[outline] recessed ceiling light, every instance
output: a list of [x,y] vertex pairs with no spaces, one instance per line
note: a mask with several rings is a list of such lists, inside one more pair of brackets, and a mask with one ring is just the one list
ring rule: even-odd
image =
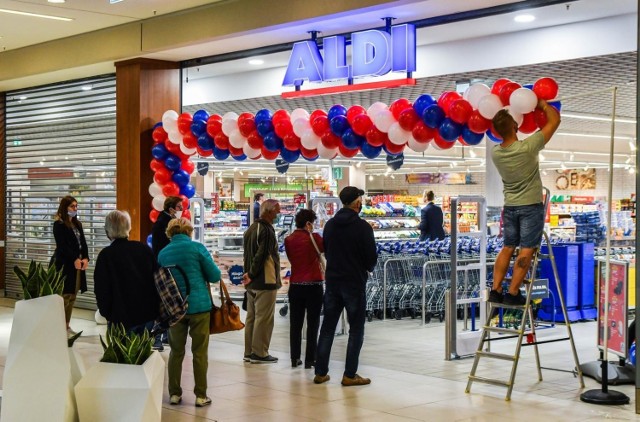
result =
[[65,3],[66,0],[46,0],[50,3],[56,3],[58,4]]
[[25,100],[29,98],[26,96],[21,96],[20,95],[19,100]]
[[252,65],[260,65],[264,64],[264,60],[258,59],[251,59],[250,61],[249,59],[249,64]]
[[519,15],[515,16],[514,21],[521,23],[526,23],[531,22],[535,20],[535,16],[528,14],[521,14],[523,15]]
[[86,86],[82,86],[81,88],[83,91],[87,91],[92,90],[92,86],[88,85],[84,85]]
[[72,21],[75,19],[49,15],[39,14],[19,11],[8,9],[0,9],[0,13],[16,14],[17,15],[27,16],[41,18],[56,20],[67,21]]

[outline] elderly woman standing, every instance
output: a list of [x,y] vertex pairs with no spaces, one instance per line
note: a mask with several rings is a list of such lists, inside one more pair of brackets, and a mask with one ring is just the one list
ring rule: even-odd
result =
[[[192,241],[193,227],[189,220],[177,218],[170,221],[166,233],[170,240],[169,244],[159,253],[158,260],[161,266],[177,265],[181,267],[187,276],[190,287],[187,315],[170,329],[169,342],[171,349],[168,365],[170,404],[175,405],[180,403],[182,399],[181,375],[186,343],[188,334],[192,339],[193,370],[195,382],[194,392],[196,396],[195,405],[199,407],[210,405],[212,400],[207,396],[207,379],[210,311],[212,306],[209,283],[218,282],[221,278],[221,272],[213,261],[207,249],[201,243]],[[173,275],[183,296],[186,294],[186,284],[180,272],[176,271]]]
[[141,334],[145,329],[151,331],[154,321],[158,315],[160,299],[154,283],[154,271],[158,267],[152,251],[148,246],[141,242],[128,239],[131,228],[131,219],[127,212],[115,210],[106,215],[105,222],[105,232],[111,243],[99,253],[96,263],[94,275],[94,289],[99,310],[109,323],[120,323],[129,331]]

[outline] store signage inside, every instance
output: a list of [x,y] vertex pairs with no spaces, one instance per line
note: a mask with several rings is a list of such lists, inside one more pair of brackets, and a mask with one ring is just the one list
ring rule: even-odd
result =
[[411,24],[404,24],[391,27],[390,33],[380,30],[370,30],[351,33],[351,63],[347,64],[348,59],[346,45],[346,40],[344,36],[336,36],[324,38],[323,43],[324,57],[320,54],[320,50],[315,41],[311,40],[294,43],[282,86],[300,86],[304,81],[317,82],[332,81],[385,75],[390,72],[412,72],[416,70],[416,33],[415,26]]

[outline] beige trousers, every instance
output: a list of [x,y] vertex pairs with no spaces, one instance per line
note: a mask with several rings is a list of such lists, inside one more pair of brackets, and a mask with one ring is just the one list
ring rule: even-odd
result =
[[247,289],[247,314],[245,324],[245,357],[254,354],[261,358],[269,355],[269,347],[272,335],[274,324],[274,319],[277,290],[257,290]]

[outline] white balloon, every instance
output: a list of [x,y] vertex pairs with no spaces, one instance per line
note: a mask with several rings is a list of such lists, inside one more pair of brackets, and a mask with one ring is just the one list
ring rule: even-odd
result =
[[300,138],[301,138],[301,144],[304,148],[309,149],[316,149],[321,142],[320,136],[319,138],[312,129],[307,129]]
[[488,119],[492,119],[499,110],[503,108],[503,104],[498,96],[494,94],[489,94],[481,98],[478,104],[478,111],[484,118]]
[[392,124],[397,122],[393,115],[391,111],[387,109],[383,109],[376,114],[373,121],[377,129],[383,132],[387,133]]
[[244,153],[248,158],[253,159],[254,159],[261,155],[261,150],[252,148],[251,147],[248,143],[245,143],[242,147]]
[[401,128],[399,123],[395,122],[389,127],[388,134],[389,140],[393,143],[397,145],[402,145],[406,144],[411,136],[411,132],[409,132]]
[[532,90],[525,88],[521,88],[514,90],[510,97],[510,105],[512,109],[519,113],[526,114],[532,112],[536,108],[538,100],[536,94]]
[[167,198],[163,195],[161,194],[155,196],[152,201],[153,208],[157,210],[158,211],[163,211],[164,207],[164,202]]
[[197,151],[197,149],[195,148],[190,148],[186,147],[182,142],[180,145],[180,149],[182,153],[188,156],[190,156],[194,155]]
[[290,121],[294,122],[298,119],[303,118],[309,120],[310,115],[308,111],[304,109],[300,108],[296,108],[291,112],[290,117]]
[[154,182],[150,184],[149,187],[148,191],[151,196],[154,197],[158,195],[162,194],[162,187],[155,182]]
[[471,104],[474,109],[478,108],[479,101],[485,96],[491,94],[491,89],[486,85],[481,83],[477,83],[468,87],[463,94],[463,98]]
[[408,147],[414,151],[417,152],[423,152],[427,149],[428,149],[430,142],[420,142],[416,140],[415,140],[412,135],[409,139],[408,143]]
[[238,148],[243,148],[247,141],[247,139],[240,133],[239,129],[236,128],[229,136],[229,142],[233,147]]
[[317,146],[317,151],[320,157],[326,159],[332,159],[336,157],[338,153],[338,148],[333,149],[327,148],[321,143],[320,142]]
[[523,120],[523,115],[520,113],[514,110],[512,106],[510,105],[503,108],[506,109],[516,122],[519,127],[522,124]]
[[307,118],[303,117],[301,117],[294,120],[292,120],[293,124],[293,131],[295,135],[301,138],[303,138],[302,137],[306,131],[311,129],[311,126],[308,117]]
[[237,122],[238,117],[239,117],[237,113],[233,112],[226,112],[222,117],[222,122],[224,123],[225,120],[236,120]]
[[238,129],[237,119],[228,119],[222,121],[222,132],[228,137],[230,137],[233,132]]
[[168,110],[163,114],[162,119],[163,127],[167,133],[172,130],[178,130],[177,125],[177,119],[179,115],[176,111],[172,110]]
[[182,144],[183,140],[183,135],[176,129],[176,131],[172,130],[168,132],[168,138],[171,143],[176,144]]
[[374,118],[379,112],[383,110],[388,109],[387,105],[381,102],[374,102],[367,110],[367,115],[373,120]]

